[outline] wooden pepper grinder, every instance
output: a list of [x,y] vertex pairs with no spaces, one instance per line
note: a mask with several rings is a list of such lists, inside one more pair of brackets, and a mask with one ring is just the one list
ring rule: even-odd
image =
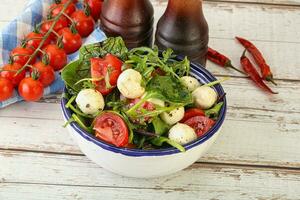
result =
[[167,8],[165,12],[158,22],[156,34],[156,39],[155,44],[161,49],[171,48],[178,54],[186,55],[192,60],[198,62],[204,66],[205,66],[206,62],[206,55],[208,47],[208,26],[202,10],[202,0],[169,0]]
[[121,36],[125,41],[127,47],[132,48],[140,46],[151,46],[153,41],[153,34],[154,12],[153,7],[149,0],[104,0],[102,7],[102,12],[100,18],[100,26],[107,36]]

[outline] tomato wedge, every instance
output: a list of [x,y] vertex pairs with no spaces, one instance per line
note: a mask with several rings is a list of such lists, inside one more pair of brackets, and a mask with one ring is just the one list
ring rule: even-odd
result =
[[[102,80],[93,82],[96,86],[96,88],[101,94],[106,95],[110,93],[114,88],[117,84],[117,80],[120,74],[121,74],[121,69],[123,64],[124,63],[115,56],[110,54],[107,54],[104,59],[100,58],[91,58],[91,72],[92,78],[97,79],[101,79],[102,77]],[[108,81],[110,85],[106,85]],[[109,80],[104,79],[108,77]]]
[[207,133],[207,131],[209,131],[215,123],[215,121],[207,117],[203,116],[196,116],[194,117],[193,117],[184,122],[184,124],[186,124],[194,129],[198,137],[201,137]]
[[110,112],[105,112],[97,117],[94,122],[94,130],[96,131],[95,135],[97,138],[106,142],[114,145],[118,147],[125,147],[128,145],[129,139],[129,132],[126,124],[122,118],[118,115]]
[[184,122],[193,117],[198,116],[205,116],[205,114],[203,110],[196,108],[190,108],[192,109],[188,109],[185,113],[183,118],[180,122],[184,123]]

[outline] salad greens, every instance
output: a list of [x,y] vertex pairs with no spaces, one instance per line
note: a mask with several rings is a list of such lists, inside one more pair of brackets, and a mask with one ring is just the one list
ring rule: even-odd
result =
[[[135,70],[141,74],[142,78],[141,86],[145,88],[145,94],[141,97],[132,105],[132,100],[124,98],[116,87],[107,95],[104,98],[105,105],[104,112],[109,111],[121,117],[126,124],[129,132],[129,143],[134,144],[136,148],[145,149],[150,149],[161,148],[165,146],[173,146],[181,151],[185,151],[184,147],[177,142],[168,138],[168,132],[172,126],[165,122],[161,117],[161,113],[168,113],[176,109],[193,107],[193,98],[192,93],[182,82],[180,78],[189,75],[190,71],[190,62],[186,57],[181,61],[176,60],[172,50],[170,49],[160,53],[157,47],[152,48],[144,47],[135,48],[130,50],[127,49],[124,42],[119,36],[115,38],[109,38],[102,42],[83,46],[80,50],[79,59],[67,65],[61,73],[62,78],[65,82],[67,90],[66,97],[70,101],[65,105],[73,112],[72,117],[68,123],[73,122],[77,123],[90,134],[94,134],[93,125],[94,127],[94,119],[104,111],[100,111],[95,114],[85,114],[78,106],[75,100],[79,92],[88,88],[96,89],[94,83],[98,80],[91,76],[91,58],[102,58],[109,54],[116,56],[123,62],[122,70],[131,69]],[[217,119],[220,111],[223,106],[222,101],[204,113],[209,117]],[[162,101],[164,105],[155,105],[155,109],[149,109],[144,105],[154,99]],[[109,77],[105,77],[105,83],[107,87],[112,88]],[[105,75],[110,77],[110,71]]]

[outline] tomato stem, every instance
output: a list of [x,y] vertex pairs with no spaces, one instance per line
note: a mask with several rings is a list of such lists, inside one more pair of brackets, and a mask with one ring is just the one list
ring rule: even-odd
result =
[[44,55],[45,55],[45,52],[42,50],[38,48],[37,51],[38,51]]
[[32,68],[32,71],[31,76],[33,80],[38,80],[40,76],[40,74],[38,70],[34,68]]
[[84,3],[84,12],[86,16],[90,16],[91,14],[91,10],[90,6],[86,3]]
[[68,0],[61,11],[53,20],[53,22],[50,28],[46,34],[44,35],[43,39],[36,50],[34,52],[30,57],[24,66],[20,69],[18,71],[16,74],[20,74],[23,70],[25,70],[27,66],[35,57],[46,41],[49,37],[53,30],[56,24],[59,20],[63,13],[72,2],[74,0]]
[[62,14],[68,19],[72,22],[70,23],[74,23],[74,21],[67,13],[63,12]]
[[50,61],[49,58],[48,54],[44,53],[43,54],[42,59],[42,63],[48,66]]

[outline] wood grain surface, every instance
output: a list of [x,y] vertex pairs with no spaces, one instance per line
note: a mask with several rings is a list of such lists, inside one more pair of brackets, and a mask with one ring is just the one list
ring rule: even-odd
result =
[[[218,67],[211,63],[207,63],[207,68],[219,77],[230,76],[231,79],[223,84],[226,91],[229,105],[227,117],[221,134],[209,152],[196,163],[184,171],[163,178],[143,180],[121,177],[107,172],[90,161],[83,155],[64,128],[59,104],[60,94],[49,96],[39,102],[33,103],[21,102],[0,111],[0,200],[30,199],[35,200],[66,199],[70,200],[101,199],[182,199],[186,200],[203,199],[219,200],[224,199],[232,200],[236,199],[249,200],[300,200],[300,80],[300,0],[294,0],[206,0],[204,4],[204,12],[210,27],[210,46],[228,55],[236,66],[239,67],[239,57],[244,49],[233,39],[237,35],[251,39],[261,49],[274,72],[278,87],[274,88],[280,94],[271,96],[265,94],[253,86],[249,80],[237,73]],[[29,0],[1,0],[0,9],[0,29],[11,20],[18,15]],[[156,20],[164,13],[167,0],[152,0],[155,10]]]

